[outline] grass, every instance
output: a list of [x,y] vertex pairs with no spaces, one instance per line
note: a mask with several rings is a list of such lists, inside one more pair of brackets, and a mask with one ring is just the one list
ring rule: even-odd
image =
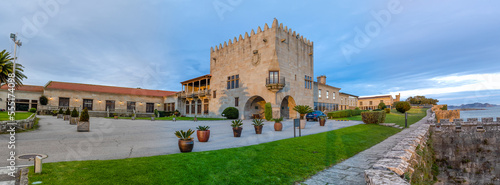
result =
[[[375,125],[367,125],[363,124],[322,133],[249,146],[211,151],[175,154],[159,156],[113,160],[76,161],[68,162],[44,163],[42,174],[34,174],[31,166],[29,177],[30,182],[41,181],[48,184],[290,184],[304,180],[318,172],[351,157],[356,154],[384,140],[388,137],[397,133],[400,129]],[[169,141],[176,144],[178,141]]]
[[[15,119],[18,120],[22,120],[26,119],[33,114],[35,113],[27,112],[16,112],[15,115]],[[0,112],[0,121],[5,121],[9,120],[9,117],[8,112]]]
[[[206,121],[221,120],[225,120],[225,118],[209,118],[197,117],[198,121]],[[176,117],[176,120],[179,121],[193,121],[194,119],[194,117]],[[172,121],[173,119],[173,117],[157,117],[159,118],[155,118],[155,120],[168,120]],[[149,120],[152,118],[148,117],[137,117],[134,119],[143,120]],[[131,119],[131,117],[118,117],[118,119]],[[114,119],[114,117],[105,117],[107,118]]]
[[[417,122],[427,115],[426,114],[427,109],[419,108],[413,108],[408,111],[408,126],[409,126]],[[390,114],[386,114],[386,118],[385,123],[395,123],[400,126],[404,127],[405,125],[405,115],[402,113],[397,112],[395,109],[391,109],[391,113]],[[362,121],[361,115],[357,115],[359,116],[347,117],[349,118],[344,118],[342,119],[353,120]]]

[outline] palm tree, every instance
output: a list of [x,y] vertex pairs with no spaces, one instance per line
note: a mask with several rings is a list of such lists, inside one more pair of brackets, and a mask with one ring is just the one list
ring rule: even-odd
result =
[[[13,69],[13,64],[14,58],[11,57],[9,52],[5,50],[4,50],[0,52],[0,84],[6,84],[9,77],[7,76],[12,73]],[[22,86],[22,80],[28,78],[22,73],[24,72],[23,68],[25,68],[20,64],[16,64],[15,78],[15,82],[16,86]]]
[[304,115],[309,114],[307,113],[313,112],[313,109],[307,105],[298,105],[294,107],[293,110],[297,111],[300,115],[300,119],[304,119]]

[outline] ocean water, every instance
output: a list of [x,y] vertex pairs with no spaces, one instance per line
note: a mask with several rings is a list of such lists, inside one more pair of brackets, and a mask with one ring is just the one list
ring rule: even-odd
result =
[[461,110],[460,113],[461,118],[464,119],[465,122],[467,118],[479,118],[479,120],[483,117],[493,117],[495,121],[496,119],[497,121],[497,117],[500,117],[500,106],[496,106],[498,107],[489,107],[479,108],[482,109],[486,109],[484,110],[473,110],[465,111]]

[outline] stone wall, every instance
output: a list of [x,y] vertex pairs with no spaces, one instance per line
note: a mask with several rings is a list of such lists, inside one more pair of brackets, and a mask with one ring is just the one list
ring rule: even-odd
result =
[[477,118],[470,118],[465,122],[461,119],[456,119],[452,122],[444,119],[434,125],[431,126],[433,144],[436,149],[435,157],[440,167],[440,173],[439,177],[440,183],[447,184],[500,184],[500,116],[494,122],[492,118],[483,118],[480,123]]
[[[32,129],[34,126],[34,125],[36,118],[36,114],[31,114],[33,115],[24,120],[17,120],[13,122],[15,122],[16,132],[19,131]],[[10,126],[8,124],[12,121],[0,121],[0,133],[2,133],[7,132],[10,128]]]

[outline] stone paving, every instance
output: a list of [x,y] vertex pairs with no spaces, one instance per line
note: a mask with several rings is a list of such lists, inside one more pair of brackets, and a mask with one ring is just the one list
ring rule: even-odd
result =
[[0,167],[0,185],[14,185],[15,183],[15,178],[8,176],[9,171],[6,167],[2,167],[1,169]]
[[431,114],[430,109],[427,112],[427,116],[422,119],[416,123],[396,134],[392,136],[380,143],[336,165],[318,173],[302,183],[312,185],[338,184],[339,185],[359,185],[366,184],[364,171],[368,169],[380,159],[384,157],[384,155],[400,141],[409,133],[416,129],[420,124],[425,124],[427,120]]

